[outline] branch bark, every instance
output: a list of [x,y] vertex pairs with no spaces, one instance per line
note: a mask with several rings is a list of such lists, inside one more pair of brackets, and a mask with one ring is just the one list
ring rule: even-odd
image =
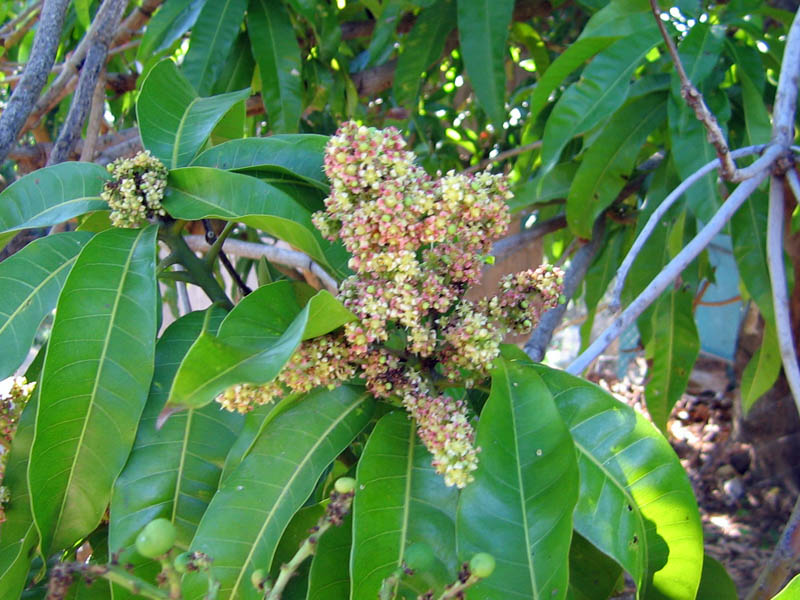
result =
[[30,57],[22,77],[0,118],[0,161],[4,160],[21,131],[46,81],[53,64],[59,41],[68,0],[47,0],[43,6]]

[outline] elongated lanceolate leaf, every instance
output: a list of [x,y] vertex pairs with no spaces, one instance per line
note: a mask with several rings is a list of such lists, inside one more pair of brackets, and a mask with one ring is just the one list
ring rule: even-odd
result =
[[192,29],[190,44],[182,65],[182,71],[188,82],[202,95],[209,94],[212,87],[223,67],[242,24],[247,6],[247,0],[212,0],[205,3]]
[[761,345],[746,366],[741,379],[741,395],[742,411],[746,415],[758,399],[771,389],[780,374],[782,363],[774,326],[767,324],[764,329]]
[[490,552],[498,562],[495,572],[474,587],[475,597],[500,600],[516,598],[555,599],[566,597],[568,582],[568,565],[572,528],[572,511],[578,498],[578,469],[574,447],[568,430],[554,404],[551,392],[536,372],[525,364],[501,360],[492,373],[491,393],[481,414],[476,434],[476,444],[482,448],[474,482],[463,489],[459,503],[457,527],[459,555],[463,561],[478,552]]
[[702,576],[696,599],[694,600],[735,600],[739,597],[736,586],[727,572],[724,566],[712,557],[706,554],[703,561],[703,567]]
[[234,104],[249,97],[249,89],[208,97],[200,97],[189,81],[181,74],[171,60],[166,59],[154,66],[143,82],[137,103],[137,113],[143,146],[172,170],[189,164],[204,144],[216,125]]
[[264,138],[249,138],[229,141],[204,151],[192,162],[192,166],[217,168],[217,169],[245,171],[251,170],[271,171],[292,176],[308,182],[326,192],[330,189],[323,170],[324,150],[329,137],[315,134],[305,134],[283,135],[278,134]]
[[559,371],[536,364],[536,371],[551,390],[557,407],[569,428],[577,450],[580,473],[580,495],[574,514],[575,529],[596,547],[616,560],[632,576],[638,587],[638,597],[646,599],[694,598],[700,581],[703,559],[702,529],[696,501],[684,470],[665,438],[645,419],[595,385]]
[[80,251],[92,234],[86,231],[60,234],[37,239],[10,257],[0,263],[0,289],[4,290],[0,298],[0,358],[0,379],[10,376],[24,359],[27,354],[42,319],[55,307],[59,292]]
[[[334,390],[318,389],[271,422],[249,454],[214,497],[203,518],[190,548],[214,556],[214,573],[221,585],[219,598],[255,599],[262,597],[250,583],[250,574],[259,567],[268,570],[281,535],[293,515],[303,504],[313,490],[322,472],[368,423],[374,407],[374,401],[361,389],[344,385]],[[199,600],[207,591],[206,576],[190,575],[184,579],[183,591],[185,600]]]
[[382,417],[370,437],[358,466],[357,478],[358,484],[353,507],[354,528],[351,561],[352,599],[377,597],[383,580],[402,566],[405,549],[414,543],[425,543],[431,548],[436,558],[432,567],[412,577],[403,577],[398,588],[398,597],[414,600],[431,588],[437,596],[453,580],[459,567],[455,553],[456,536],[455,522],[458,494],[456,489],[445,486],[443,478],[435,472],[431,464],[432,457],[418,439],[414,424],[404,412],[394,412]]
[[104,184],[109,178],[108,172],[102,167],[93,163],[69,162],[40,169],[21,178],[0,193],[0,249],[18,232],[25,229],[54,225],[87,212],[108,208],[106,203],[100,197]]
[[505,118],[505,72],[504,61],[507,50],[506,45],[514,4],[513,0],[458,0],[457,20],[461,52],[464,58],[465,68],[481,106],[493,122],[495,127],[500,129]]
[[423,75],[441,56],[447,37],[455,25],[456,17],[456,0],[440,0],[420,12],[412,29],[406,37],[396,66],[393,88],[393,93],[398,104],[416,109],[416,102],[423,79]]
[[292,133],[297,131],[302,110],[302,85],[301,76],[302,62],[295,32],[284,3],[277,0],[249,0],[247,20],[249,31],[258,33],[249,36],[254,56],[259,67],[262,83],[262,96],[269,123],[269,128],[276,133]]
[[771,285],[767,263],[766,248],[766,238],[768,199],[763,191],[757,190],[747,199],[731,219],[731,239],[734,257],[739,274],[741,283],[753,299],[766,322],[774,325],[774,313],[772,299]]
[[155,54],[167,48],[179,38],[195,24],[201,10],[208,0],[170,0],[163,4],[155,14],[149,20],[137,52],[137,60],[144,63]]
[[241,428],[244,419],[242,415],[222,410],[215,404],[196,410],[184,411],[174,416],[160,429],[156,429],[156,420],[166,400],[172,381],[181,361],[201,331],[205,319],[209,332],[215,332],[225,314],[221,309],[212,308],[210,318],[206,320],[206,312],[193,312],[173,323],[164,333],[156,346],[155,369],[148,399],[139,425],[136,440],[126,465],[115,485],[109,527],[109,542],[113,552],[132,545],[138,532],[152,519],[162,517],[175,523],[178,533],[176,545],[183,550],[187,549],[199,522],[218,485],[225,456]]
[[29,469],[29,480],[33,511],[45,553],[70,546],[96,527],[106,510],[111,494],[111,487],[124,465],[130,451],[152,376],[156,328],[156,226],[141,230],[114,229],[98,234],[86,245],[68,276],[58,302],[56,315],[42,373],[40,402]]
[[31,513],[27,474],[29,455],[33,439],[35,421],[38,403],[38,389],[35,389],[30,400],[23,410],[12,444],[2,484],[10,491],[10,496],[5,506],[6,519],[0,527],[0,598],[18,599],[23,590],[39,538]]
[[171,171],[167,191],[163,204],[167,212],[175,218],[190,220],[205,218],[217,218],[241,222],[266,232],[289,243],[322,264],[327,264],[322,248],[322,239],[311,222],[310,213],[284,192],[253,177],[223,170],[203,167],[190,167]]
[[234,308],[222,324],[217,337],[205,332],[198,337],[179,367],[167,405],[199,408],[210,402],[216,395],[232,385],[244,382],[262,384],[272,380],[276,376],[302,340],[325,334],[356,318],[326,291],[319,292],[300,310],[289,282],[281,281],[259,288]]
[[338,527],[328,530],[325,535],[320,538],[316,552],[313,556],[309,574],[307,600],[343,600],[350,597],[350,579],[348,569],[348,561],[341,558],[350,556],[352,544],[352,512],[344,518],[343,523]]
[[611,597],[622,575],[622,569],[609,557],[598,550],[587,540],[574,531],[570,549],[569,600],[605,600]]

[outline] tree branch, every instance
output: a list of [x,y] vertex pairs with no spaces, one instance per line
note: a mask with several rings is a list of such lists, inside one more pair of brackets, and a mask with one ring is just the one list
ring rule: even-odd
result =
[[565,215],[560,215],[536,224],[532,227],[524,230],[519,233],[509,236],[498,241],[493,244],[491,252],[496,258],[501,258],[517,249],[518,247],[527,245],[533,241],[553,232],[565,228],[567,224]]
[[89,162],[93,160],[101,123],[104,117],[105,103],[105,77],[102,71],[95,86],[95,88],[92,99],[86,134],[80,153],[80,161]]
[[20,82],[15,89],[5,109],[0,116],[0,161],[4,160],[17,138],[46,82],[50,70],[53,64],[58,46],[65,13],[69,0],[47,0],[43,6],[30,57]]

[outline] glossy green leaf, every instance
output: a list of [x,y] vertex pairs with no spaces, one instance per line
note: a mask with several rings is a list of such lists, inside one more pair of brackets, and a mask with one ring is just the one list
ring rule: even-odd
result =
[[703,568],[701,581],[695,600],[737,600],[739,596],[735,584],[723,565],[712,557],[706,554],[703,560]]
[[748,144],[763,144],[768,143],[771,137],[771,121],[769,113],[764,103],[763,92],[765,81],[764,66],[759,52],[754,47],[739,45],[726,37],[725,42],[726,49],[730,51],[736,63],[736,70],[741,86],[742,100]]
[[572,543],[570,549],[570,564],[568,600],[604,600],[611,597],[622,575],[622,570],[612,559],[595,548],[591,543],[578,533],[573,533]]
[[0,193],[0,249],[21,230],[54,225],[87,212],[107,208],[107,204],[100,197],[104,184],[109,178],[108,172],[102,167],[93,163],[69,162],[40,169],[21,178],[9,186]]
[[224,65],[242,24],[247,7],[247,0],[214,0],[205,3],[192,29],[189,47],[183,61],[181,70],[187,81],[202,95],[209,94]]
[[302,109],[301,57],[294,28],[284,4],[278,0],[249,0],[247,22],[249,30],[258,33],[250,37],[253,54],[259,67],[262,83],[262,98],[268,119],[269,127],[274,133],[290,133],[297,132]]
[[5,521],[0,528],[0,597],[12,599],[19,598],[25,586],[31,564],[39,539],[31,511],[27,478],[27,471],[30,449],[32,445],[39,393],[36,388],[22,413],[12,444],[2,484],[9,490],[10,495],[5,507]]
[[441,57],[447,37],[455,25],[456,17],[456,0],[441,0],[420,12],[413,27],[404,40],[395,71],[393,90],[395,99],[399,105],[415,109],[419,92],[423,79],[423,74]]
[[161,5],[159,9],[148,22],[137,53],[137,60],[144,62],[157,53],[167,48],[193,26],[197,19],[201,10],[208,0],[170,0]]
[[[309,536],[325,512],[325,502],[305,506],[296,512],[286,527],[276,548],[269,574],[272,581],[277,579],[282,565],[288,563],[294,556],[298,549]],[[311,561],[307,559],[302,562],[281,595],[281,600],[307,600],[308,579]],[[327,536],[329,531],[317,538],[320,540]],[[317,546],[316,553],[320,552],[319,546]]]
[[71,232],[37,239],[0,263],[0,287],[3,291],[0,301],[0,347],[4,348],[0,355],[0,380],[12,374],[28,354],[38,328],[44,317],[50,313],[55,306],[62,286],[80,251],[91,237],[91,233]]
[[330,529],[320,538],[316,553],[312,559],[309,575],[307,600],[343,600],[350,597],[350,581],[348,565],[348,561],[342,558],[350,556],[352,544],[352,512],[345,517],[341,526]]
[[757,189],[733,216],[730,223],[733,252],[742,285],[753,300],[767,323],[774,324],[774,313],[766,250],[766,240],[768,201],[765,194]]
[[648,371],[649,379],[646,386],[645,393],[647,408],[654,423],[666,434],[666,423],[673,407],[686,389],[691,371],[700,351],[700,341],[693,315],[693,295],[687,290],[672,290],[666,294],[657,302],[653,316],[653,335],[646,348],[647,356],[653,360]]
[[91,0],[76,0],[74,4],[75,11],[79,24],[85,29],[89,28],[91,24],[90,9]]
[[295,134],[293,135],[275,135],[264,138],[248,138],[230,141],[211,148],[202,153],[192,162],[192,166],[205,167],[246,172],[250,170],[266,171],[289,175],[307,182],[326,192],[330,189],[323,168],[324,151],[329,137],[313,134]]
[[593,225],[597,217],[616,200],[617,196],[627,183],[641,149],[649,134],[665,120],[666,113],[665,95],[661,94],[652,94],[633,101],[616,112],[600,134],[593,142],[585,154],[572,182],[567,198],[566,213],[569,226],[578,237],[591,239]]
[[[249,454],[214,497],[200,524],[191,548],[214,556],[214,574],[221,583],[220,598],[256,599],[260,594],[250,585],[250,574],[257,568],[268,568],[282,533],[293,515],[310,495],[323,471],[369,422],[375,403],[362,389],[343,385],[335,390],[317,389],[271,422]],[[185,600],[199,600],[206,592],[206,577],[190,574],[184,580],[183,592]]]
[[[724,28],[718,25],[713,25],[709,22],[698,23],[691,28],[678,47],[679,54],[687,76],[692,83],[698,87],[710,76],[718,61],[723,48],[725,33]],[[676,98],[680,98],[680,80],[676,72],[672,73],[672,90]]]
[[557,163],[564,147],[572,138],[591,129],[611,115],[624,104],[633,72],[653,46],[661,40],[655,23],[635,34],[617,41],[596,56],[583,72],[581,78],[570,86],[558,100],[547,120],[543,137],[542,154],[543,170],[549,170]]
[[204,167],[189,167],[170,171],[167,192],[162,204],[173,218],[192,220],[207,218],[217,218],[241,222],[266,232],[287,242],[323,264],[327,264],[321,245],[322,239],[312,224],[310,213],[285,193],[253,177],[237,173]]
[[[201,409],[185,411],[173,416],[161,429],[156,429],[156,420],[164,405],[177,369],[190,347],[202,330],[207,313],[198,311],[186,315],[173,323],[164,333],[156,346],[155,369],[148,399],[139,426],[135,443],[127,462],[115,485],[109,527],[110,544],[113,551],[132,545],[138,532],[152,519],[162,517],[174,522],[178,532],[176,546],[183,550],[187,549],[199,522],[218,485],[224,459],[242,426],[244,416],[219,409],[218,405],[212,404]],[[225,314],[223,310],[214,308],[206,324],[211,332],[215,331]]]
[[800,594],[800,575],[796,575],[778,594],[774,596],[772,600],[795,600]]
[[[137,103],[137,114],[143,146],[172,170],[190,163],[205,143],[215,126],[234,104],[249,97],[249,89],[208,97],[200,97],[191,84],[170,59],[165,59],[157,64],[148,74],[143,82]],[[218,4],[210,1],[209,6]]]
[[440,593],[446,585],[454,580],[458,566],[455,550],[456,539],[455,520],[458,495],[456,489],[445,486],[443,478],[436,474],[431,464],[432,457],[418,439],[414,424],[403,411],[388,414],[381,418],[370,436],[358,465],[356,479],[358,483],[353,508],[353,545],[350,566],[352,585],[351,598],[377,598],[383,580],[401,566],[405,549],[410,545],[419,542],[428,543],[436,558],[430,570],[411,577],[403,577],[398,588],[398,598],[415,599],[431,588]]
[[481,106],[493,123],[496,128],[500,129],[505,119],[505,59],[507,51],[506,45],[514,4],[513,0],[457,0],[457,21],[460,45],[466,71]]
[[478,552],[488,552],[496,558],[497,565],[493,575],[471,588],[469,597],[501,600],[515,598],[555,599],[566,597],[568,581],[568,562],[573,525],[572,512],[578,497],[578,468],[574,446],[566,426],[555,406],[552,395],[538,374],[525,364],[500,359],[492,374],[491,392],[481,414],[476,433],[476,444],[482,448],[474,481],[463,490],[459,502],[457,528],[459,555],[463,561]]
[[584,281],[584,300],[587,310],[587,317],[580,329],[582,349],[587,347],[590,340],[593,325],[598,306],[608,287],[613,279],[622,260],[622,248],[626,236],[624,230],[613,230],[607,234],[607,238],[601,247],[600,251],[587,271]]
[[61,294],[42,373],[40,402],[29,469],[29,479],[33,512],[45,552],[68,547],[93,530],[103,517],[111,495],[111,487],[125,464],[145,402],[152,374],[156,330],[157,294],[155,274],[157,228],[153,226],[143,230],[112,229],[96,235],[84,248],[66,280]]
[[180,366],[170,393],[168,405],[200,408],[229,386],[243,382],[262,384],[272,380],[276,376],[302,340],[323,335],[354,319],[353,315],[326,291],[320,291],[300,310],[289,282],[281,281],[260,288],[249,295],[232,310],[223,322],[216,337],[205,331],[198,337]]
[[535,204],[547,202],[551,200],[566,198],[578,167],[574,162],[560,163],[553,168],[524,183],[514,191],[514,196],[508,203],[512,212],[517,212]]
[[703,558],[702,526],[691,486],[678,458],[664,437],[640,415],[595,385],[560,371],[537,365],[533,366],[553,393],[557,408],[567,424],[577,449],[581,489],[574,515],[575,529],[596,547],[613,558],[631,575],[637,584],[639,597],[645,599],[694,598],[700,580]]
[[[241,32],[237,37],[227,59],[224,67],[212,89],[213,95],[231,92],[249,87],[254,76],[255,62],[251,52],[249,38],[247,32]],[[242,137],[243,133],[239,132],[237,139]],[[244,105],[243,101],[234,106]]]
[[761,344],[744,369],[741,380],[741,403],[743,414],[746,415],[758,399],[771,389],[780,374],[782,363],[776,334],[773,326],[767,324],[764,328],[763,338]]
[[301,15],[313,30],[318,43],[320,57],[324,60],[329,59],[336,51],[341,41],[341,28],[338,21],[339,9],[325,0],[288,0],[288,4],[292,7],[294,11]]

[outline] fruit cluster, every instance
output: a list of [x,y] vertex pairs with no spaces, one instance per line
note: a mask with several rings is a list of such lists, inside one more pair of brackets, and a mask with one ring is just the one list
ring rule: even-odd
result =
[[115,227],[134,228],[144,225],[148,219],[156,215],[166,215],[161,203],[166,186],[168,171],[164,165],[147,151],[137,153],[133,158],[120,158],[109,164],[107,168],[113,179],[106,183],[100,197],[108,203],[111,209],[110,220]]
[[[542,312],[561,302],[562,272],[548,265],[504,278],[497,295],[474,304],[463,297],[468,288],[480,281],[483,265],[490,261],[491,242],[506,232],[510,219],[506,202],[511,196],[505,177],[485,172],[471,176],[451,172],[434,179],[414,163],[414,154],[406,150],[405,141],[395,129],[377,130],[349,122],[340,128],[327,145],[324,163],[331,187],[325,211],[314,214],[315,225],[331,240],[340,239],[352,256],[348,265],[355,273],[342,283],[339,298],[359,319],[333,334],[305,342],[267,391],[279,395],[281,385],[296,393],[321,385],[334,386],[359,374],[374,397],[400,402],[416,422],[420,438],[433,456],[433,465],[449,485],[465,487],[477,465],[477,451],[466,403],[442,391],[455,385],[467,387],[486,377],[505,334],[530,332]],[[228,399],[236,393],[229,390],[217,397],[222,405],[245,412],[252,404]]]

